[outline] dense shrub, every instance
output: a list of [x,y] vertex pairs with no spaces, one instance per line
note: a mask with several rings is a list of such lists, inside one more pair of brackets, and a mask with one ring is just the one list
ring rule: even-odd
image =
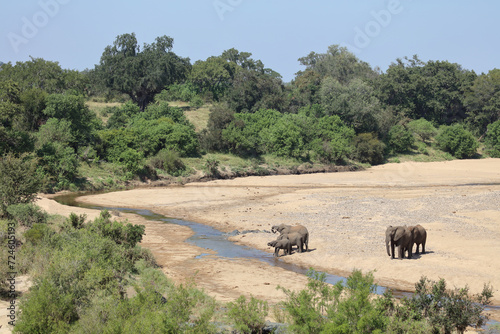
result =
[[186,171],[186,167],[179,155],[176,151],[165,149],[161,150],[154,156],[149,159],[149,165],[153,168],[164,170],[169,174],[175,176],[179,176]]
[[334,286],[325,282],[325,274],[311,270],[307,273],[309,278],[306,289],[297,292],[278,287],[287,295],[287,300],[282,303],[291,321],[290,328],[293,333],[318,333],[322,332],[331,333],[379,333],[384,330],[386,323],[384,304],[371,299],[370,294],[375,292],[376,287],[373,283],[373,277],[371,273],[364,275],[357,269],[347,279],[345,285],[339,281]]
[[29,203],[20,203],[18,204],[14,204],[7,207],[7,211],[12,218],[18,222],[18,226],[30,227],[37,223],[42,224],[46,223],[48,216],[46,212],[36,205]]
[[30,203],[35,199],[36,195],[41,189],[41,184],[39,176],[36,172],[37,164],[37,160],[28,154],[24,154],[18,157],[10,153],[1,157],[0,158],[0,217],[1,217],[7,214],[6,208],[12,204],[23,203]]
[[487,145],[489,154],[493,157],[500,158],[500,120],[488,125],[488,129],[485,137],[485,141]]
[[387,141],[389,147],[391,151],[397,153],[401,153],[409,151],[414,144],[415,140],[412,134],[406,128],[401,125],[394,125],[389,131]]
[[428,141],[437,134],[437,130],[432,123],[424,118],[419,118],[421,119],[410,121],[407,125],[408,129],[413,133],[418,136],[422,139],[422,141],[426,142]]
[[369,163],[373,165],[381,164],[384,160],[384,153],[385,147],[384,143],[379,140],[375,134],[371,133],[363,133],[356,136],[353,141],[354,149],[352,157],[357,160],[364,163]]
[[448,126],[444,126],[440,127],[439,132],[436,138],[437,146],[442,150],[451,154],[455,157],[460,159],[473,157],[477,153],[477,149],[479,145],[477,141],[472,134],[459,124]]
[[242,295],[236,301],[227,303],[228,312],[227,310],[228,317],[233,321],[235,329],[242,333],[259,333],[265,325],[265,319],[268,314],[268,310],[269,310],[267,302],[259,300],[251,296],[249,301]]
[[41,148],[36,151],[39,158],[39,167],[38,172],[43,175],[44,189],[46,191],[58,191],[68,189],[71,185],[77,181],[78,173],[79,161],[73,148],[57,142],[45,143]]
[[422,277],[419,282],[415,284],[415,294],[410,298],[402,299],[402,303],[395,318],[401,318],[411,316],[411,320],[421,321],[422,319],[426,319],[432,328],[432,332],[436,332],[451,333],[453,329],[462,334],[468,326],[478,328],[486,324],[488,316],[483,313],[486,305],[490,304],[493,295],[491,286],[485,285],[481,293],[471,296],[468,287],[450,290],[446,289],[446,283],[444,279],[435,282]]
[[311,144],[311,148],[317,155],[321,159],[328,162],[340,162],[350,154],[353,140],[355,133],[353,129],[345,125],[341,120],[339,116],[333,115],[335,116],[326,116],[319,119],[314,123],[313,130],[314,138]]

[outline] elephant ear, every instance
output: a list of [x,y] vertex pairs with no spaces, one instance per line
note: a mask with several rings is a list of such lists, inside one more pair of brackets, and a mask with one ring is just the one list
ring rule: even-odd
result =
[[405,227],[396,227],[394,231],[395,232],[394,235],[393,239],[394,241],[398,241],[400,239],[405,235],[406,229]]

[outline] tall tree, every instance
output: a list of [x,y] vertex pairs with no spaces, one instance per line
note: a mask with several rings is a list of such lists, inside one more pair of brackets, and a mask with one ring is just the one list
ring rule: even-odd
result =
[[95,69],[107,87],[126,94],[144,111],[145,107],[154,99],[154,95],[158,93],[167,86],[185,79],[191,65],[189,59],[180,57],[171,51],[173,46],[173,38],[166,36],[157,37],[155,43],[149,44],[144,44],[142,51],[139,47],[134,33],[119,35],[112,46],[107,46],[102,54],[100,62]]
[[375,85],[378,89],[377,95],[382,102],[396,109],[398,113],[413,119],[424,118],[437,124],[448,124],[465,119],[464,94],[468,89],[476,76],[474,72],[462,69],[460,65],[443,61],[433,61],[423,62],[415,55],[412,59],[397,59],[396,63],[391,64],[386,73],[379,76]]
[[466,96],[465,103],[467,107],[467,121],[476,132],[482,135],[486,132],[488,124],[491,124],[500,119],[500,69],[494,69],[485,74],[477,77]]

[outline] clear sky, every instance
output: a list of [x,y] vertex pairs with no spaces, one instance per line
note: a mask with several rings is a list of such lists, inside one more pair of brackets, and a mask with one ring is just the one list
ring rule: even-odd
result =
[[3,0],[0,9],[0,61],[6,62],[27,61],[29,56],[59,62],[62,68],[84,70],[98,64],[104,48],[112,43],[118,35],[135,32],[140,45],[154,42],[156,37],[166,35],[174,38],[173,51],[180,56],[189,57],[192,63],[217,55],[230,48],[252,53],[252,58],[261,60],[265,66],[281,74],[285,82],[292,80],[296,72],[304,69],[297,60],[311,52],[324,53],[331,44],[344,45],[360,59],[383,71],[398,58],[417,54],[421,60],[447,60],[479,74],[500,67],[500,1],[471,0],[315,0],[309,1],[287,0],[89,0],[27,0],[9,1]]

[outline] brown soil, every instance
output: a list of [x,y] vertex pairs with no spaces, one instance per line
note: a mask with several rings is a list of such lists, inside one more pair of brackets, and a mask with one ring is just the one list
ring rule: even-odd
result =
[[[284,223],[293,225],[302,224],[310,230],[309,252],[280,257],[279,260],[330,273],[348,275],[354,268],[373,272],[377,284],[409,291],[413,290],[414,284],[423,276],[433,280],[444,278],[450,288],[468,286],[473,294],[480,292],[486,282],[494,287],[494,305],[500,304],[500,159],[482,159],[427,163],[415,163],[387,164],[356,172],[250,177],[189,184],[178,186],[146,188],[80,197],[78,201],[111,207],[143,208],[167,216],[205,223],[225,232],[236,230],[259,230],[263,233],[242,234],[231,238],[236,242],[267,251],[274,251],[266,244],[276,236],[268,233],[273,225]],[[176,282],[181,283],[193,277],[198,286],[217,299],[223,301],[233,300],[241,295],[251,295],[274,303],[284,298],[283,292],[277,289],[277,285],[294,290],[303,289],[307,281],[305,276],[291,272],[254,260],[232,260],[220,258],[215,254],[197,259],[196,256],[208,251],[183,242],[193,233],[189,228],[146,220],[133,214],[121,214],[119,218],[146,225],[146,232],[141,246],[151,249],[165,274]],[[421,224],[427,229],[428,237],[425,254],[416,255],[413,259],[393,260],[387,255],[385,245],[385,230],[388,225],[412,225]],[[87,213],[89,220],[98,215],[98,211],[61,205],[45,195],[36,203],[51,214]],[[492,318],[500,320],[498,313],[492,312]]]

